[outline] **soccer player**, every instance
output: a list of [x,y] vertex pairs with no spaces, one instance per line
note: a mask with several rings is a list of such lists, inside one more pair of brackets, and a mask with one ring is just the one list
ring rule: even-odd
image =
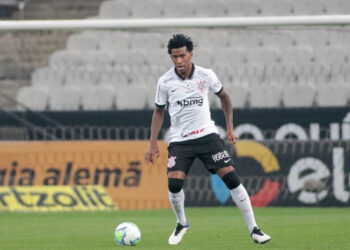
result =
[[213,71],[196,65],[192,64],[193,44],[190,37],[182,34],[175,34],[169,41],[167,47],[174,66],[159,79],[155,99],[155,107],[152,118],[150,142],[145,157],[146,163],[153,163],[160,154],[157,139],[164,120],[164,109],[167,104],[171,120],[171,124],[169,136],[170,140],[168,149],[169,153],[167,167],[168,177],[169,199],[177,219],[177,226],[170,236],[168,241],[171,246],[180,243],[189,226],[184,209],[184,198],[183,184],[192,164],[196,157],[202,160],[208,171],[221,177],[229,189],[233,200],[241,212],[247,224],[251,237],[254,242],[262,244],[268,242],[271,237],[260,230],[256,223],[249,196],[236,174],[233,161],[225,148],[223,140],[219,137],[218,130],[211,118],[208,99],[208,92],[212,90],[220,99],[222,108],[226,118],[227,136],[230,143],[234,144],[238,140],[233,127],[233,114],[231,101],[229,96]]

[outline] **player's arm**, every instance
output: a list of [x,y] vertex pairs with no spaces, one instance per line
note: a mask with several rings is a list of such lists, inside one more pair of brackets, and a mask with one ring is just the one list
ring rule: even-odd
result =
[[157,142],[158,136],[164,120],[164,107],[156,106],[153,113],[151,127],[151,137],[150,137],[148,149],[146,153],[145,159],[146,163],[154,163],[155,158],[158,158],[160,154],[158,144]]
[[233,124],[233,113],[232,104],[230,98],[230,97],[226,91],[222,89],[217,95],[220,99],[222,108],[225,115],[226,121],[226,130],[228,138],[231,144],[237,143],[236,142],[238,138],[235,133],[234,131]]

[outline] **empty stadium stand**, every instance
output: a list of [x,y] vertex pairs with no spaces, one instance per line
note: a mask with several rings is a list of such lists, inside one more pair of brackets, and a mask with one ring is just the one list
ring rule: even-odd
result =
[[[349,106],[349,75],[350,53],[348,47],[350,37],[348,28],[327,26],[309,27],[297,27],[226,29],[182,29],[121,31],[99,31],[65,32],[62,37],[55,36],[55,32],[44,32],[45,38],[33,38],[32,34],[20,34],[28,39],[17,40],[12,38],[15,34],[0,35],[0,42],[9,47],[0,53],[0,75],[1,79],[14,79],[27,80],[31,90],[48,89],[46,105],[32,106],[37,109],[68,110],[91,110],[112,109],[123,110],[152,108],[155,85],[159,77],[172,65],[166,50],[167,41],[174,32],[183,32],[193,37],[195,45],[193,62],[199,65],[212,68],[232,96],[234,107],[286,107]],[[52,1],[52,5],[48,6],[48,1],[32,0],[26,5],[24,18],[42,18],[78,18],[96,16],[93,18],[160,18],[183,17],[261,16],[344,14],[350,12],[350,4],[345,0],[317,0],[313,1],[293,0],[220,0],[216,1],[202,0],[176,1],[144,0],[68,1]],[[32,58],[23,58],[23,54],[14,52],[18,47],[22,49],[37,41],[45,40],[52,41],[52,46],[42,42],[42,46],[29,46],[38,50],[34,53],[28,53]],[[95,89],[100,94],[106,93],[106,100],[100,100],[96,96],[96,102],[90,102],[88,98]],[[52,93],[51,88],[62,98],[76,98],[77,102],[61,101]],[[219,102],[211,95],[210,100],[213,108],[219,107]],[[24,93],[18,92],[18,100],[27,100]],[[14,56],[8,56],[13,51]],[[74,94],[68,94],[71,89]]]

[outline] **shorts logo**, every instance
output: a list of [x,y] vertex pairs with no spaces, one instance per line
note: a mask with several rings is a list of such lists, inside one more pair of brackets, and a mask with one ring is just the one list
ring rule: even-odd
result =
[[227,151],[225,150],[221,152],[216,153],[218,154],[212,155],[212,160],[213,158],[214,162],[217,162],[225,158],[229,158],[230,157]]
[[169,158],[168,159],[167,167],[170,168],[174,167],[176,163],[175,161],[176,157],[177,156],[173,157],[175,156],[172,156]]

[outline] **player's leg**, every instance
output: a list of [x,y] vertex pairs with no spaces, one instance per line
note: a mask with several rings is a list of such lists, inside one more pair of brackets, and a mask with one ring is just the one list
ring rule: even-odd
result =
[[186,176],[185,172],[181,171],[174,171],[168,173],[168,180],[169,198],[172,208],[175,214],[177,219],[177,223],[179,223],[184,226],[188,223],[187,222],[185,215],[184,207],[184,203],[185,197],[183,189],[184,180]]
[[264,243],[270,240],[270,236],[263,233],[259,230],[256,224],[254,215],[249,196],[246,190],[236,175],[233,167],[234,163],[231,157],[228,152],[223,140],[217,134],[213,134],[207,137],[207,141],[205,142],[200,154],[198,156],[203,162],[208,170],[209,171],[214,174],[217,173],[225,183],[230,190],[231,196],[234,201],[240,210],[247,224],[253,240],[259,243]]
[[235,173],[233,166],[229,166],[218,169],[216,172],[222,179],[226,185],[229,189],[233,200],[238,207],[242,214],[247,224],[249,231],[254,242],[262,244],[268,242],[271,238],[270,236],[262,232],[258,227],[256,223],[254,214],[250,200],[249,196],[246,190]]
[[[177,224],[174,230],[170,236],[168,242],[171,245],[176,245],[180,243],[184,235],[187,231],[189,227],[185,214],[184,204],[185,198],[183,187],[184,181],[189,170],[194,160],[193,156],[185,158],[181,158],[183,155],[174,147],[169,148],[168,171],[168,178],[169,198],[172,208],[177,219]],[[184,150],[181,147],[180,150]]]

